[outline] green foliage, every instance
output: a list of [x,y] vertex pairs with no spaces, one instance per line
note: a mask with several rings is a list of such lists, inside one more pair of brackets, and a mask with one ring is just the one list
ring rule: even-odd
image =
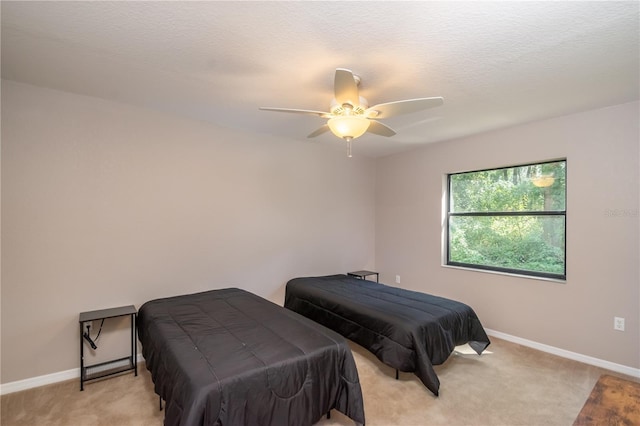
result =
[[[468,213],[466,216],[450,216],[450,248],[449,257],[450,261],[468,264],[555,274],[564,274],[565,215],[535,215],[541,211],[563,211],[565,207],[565,161],[544,164],[451,175],[450,211],[454,213]],[[550,187],[536,187],[531,179],[541,174],[553,175],[554,181]],[[523,211],[523,215],[513,216],[506,215],[486,216],[481,213],[502,213]]]

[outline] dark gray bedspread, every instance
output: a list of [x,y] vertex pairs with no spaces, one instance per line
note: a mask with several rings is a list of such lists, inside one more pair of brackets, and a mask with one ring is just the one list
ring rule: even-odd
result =
[[147,368],[151,372],[156,391],[166,402],[165,425],[310,425],[316,422],[328,411],[335,408],[359,423],[364,423],[363,401],[356,367],[348,344],[342,336],[318,324],[251,293],[238,289],[224,289],[145,302],[138,312],[138,331]]
[[290,280],[286,285],[285,307],[299,313],[332,329],[369,350],[387,365],[404,372],[414,372],[429,390],[438,395],[440,382],[432,366],[442,364],[451,354],[456,346],[467,343],[479,354],[490,344],[489,340],[477,316],[471,307],[460,302],[423,293],[388,286],[343,275],[300,278]]

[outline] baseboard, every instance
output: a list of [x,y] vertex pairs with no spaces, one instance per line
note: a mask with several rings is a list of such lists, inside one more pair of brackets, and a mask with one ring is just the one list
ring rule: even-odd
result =
[[0,385],[0,395],[3,395],[24,390],[73,379],[80,377],[80,368],[77,368],[64,371],[31,378],[7,383]]
[[486,333],[491,336],[514,343],[529,347],[537,350],[555,355],[587,364],[624,374],[633,377],[640,378],[640,369],[627,366],[596,358],[547,345],[518,337],[490,329],[485,329]]
[[[485,329],[488,335],[504,340],[565,358],[570,359],[613,371],[633,377],[640,378],[640,369],[627,366],[607,361],[562,349],[493,330],[489,329]],[[74,368],[69,370],[3,384],[0,384],[0,395],[2,395],[73,379],[78,379],[80,376],[80,368]],[[138,353],[138,362],[143,364],[144,358]]]
[[[0,384],[0,395],[3,395],[29,389],[56,383],[80,378],[80,367],[68,370],[49,374],[3,384]],[[137,356],[138,367],[144,362],[144,358],[139,353]]]

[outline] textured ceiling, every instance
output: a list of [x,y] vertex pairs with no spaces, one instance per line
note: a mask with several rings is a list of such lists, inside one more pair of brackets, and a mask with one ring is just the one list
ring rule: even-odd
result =
[[343,142],[329,133],[310,140],[305,137],[325,122],[318,117],[259,111],[259,106],[328,110],[333,94],[334,68],[349,68],[362,77],[360,92],[372,104],[419,97],[444,96],[443,107],[384,120],[398,134],[390,138],[367,134],[355,141],[354,155],[381,156],[418,146],[539,119],[631,101],[639,99],[640,2],[173,2],[1,2],[2,78],[153,108],[256,133],[343,148]]

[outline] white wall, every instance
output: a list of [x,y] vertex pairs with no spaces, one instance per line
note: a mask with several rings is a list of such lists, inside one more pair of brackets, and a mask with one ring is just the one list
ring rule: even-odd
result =
[[[633,368],[640,368],[639,183],[639,108],[636,102],[528,124],[428,146],[422,149],[378,159],[376,173],[376,266],[383,282],[393,283],[396,275],[401,275],[401,286],[464,301],[475,309],[485,327],[521,338]],[[561,283],[443,267],[441,250],[443,179],[447,173],[520,164],[567,157],[567,281]],[[613,316],[626,317],[626,332],[613,331]]]
[[2,81],[2,313],[2,384],[79,367],[78,313],[82,311],[141,303],[154,298],[232,286],[241,287],[282,304],[286,281],[297,276],[329,274],[374,267],[374,162],[361,157],[347,158],[342,150],[338,151],[304,141],[286,141],[252,135],[121,104],[10,82]]

